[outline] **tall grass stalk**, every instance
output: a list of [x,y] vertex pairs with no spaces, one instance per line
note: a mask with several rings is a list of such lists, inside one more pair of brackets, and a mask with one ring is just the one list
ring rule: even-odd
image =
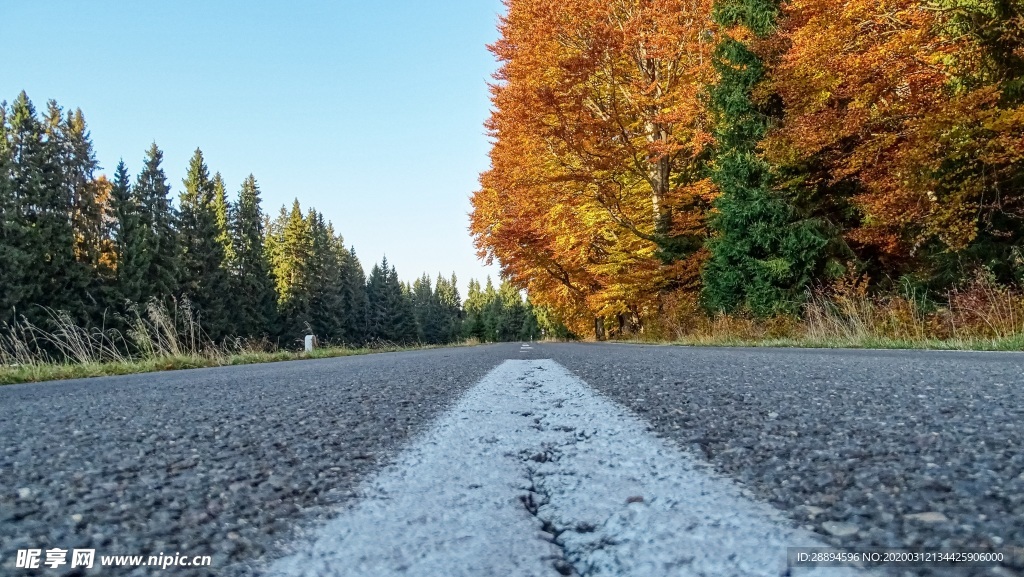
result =
[[16,323],[0,325],[0,385],[60,379],[139,373],[156,371],[336,357],[426,347],[404,347],[384,341],[369,343],[357,349],[341,346],[328,346],[304,353],[281,350],[267,339],[229,339],[219,343],[213,341],[203,329],[191,304],[186,300],[169,305],[151,303],[144,307],[131,306],[127,316],[114,319],[114,324],[124,328],[80,327],[67,312],[47,311],[45,326],[37,325],[22,317]]
[[695,345],[754,345],[845,347],[1024,350],[1024,292],[1000,285],[980,275],[967,285],[949,292],[943,303],[929,302],[915,294],[880,296],[871,296],[856,290],[819,292],[811,294],[799,315],[759,319],[743,315],[707,315],[693,297],[670,295],[662,301],[661,312],[637,339],[644,341],[667,341]]
[[190,303],[184,300],[168,305],[152,302],[140,310],[138,306],[129,307],[129,315],[115,319],[120,326],[128,327],[123,331],[116,328],[80,326],[68,312],[45,309],[47,319],[41,324],[36,324],[24,317],[11,324],[4,324],[0,329],[0,363],[7,365],[31,366],[56,364],[127,363],[171,357],[223,356],[227,351],[226,346],[216,344],[203,332]]

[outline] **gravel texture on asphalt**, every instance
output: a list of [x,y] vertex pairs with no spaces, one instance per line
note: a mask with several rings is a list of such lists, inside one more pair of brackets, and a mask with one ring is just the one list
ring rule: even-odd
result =
[[[1001,567],[949,574],[1024,575],[1024,362],[1024,355],[999,353],[695,348],[614,344],[552,344],[535,347],[534,356],[555,358],[599,391],[626,406],[650,423],[655,432],[706,459],[719,471],[747,485],[758,496],[789,514],[799,523],[839,546],[896,546],[1008,548],[1018,556]],[[944,575],[940,570],[915,569],[905,574]]]
[[389,459],[402,444],[517,348],[495,346],[433,350],[0,387],[0,575],[71,574],[70,563],[60,569],[14,570],[16,550],[31,548],[95,548],[97,555],[189,554],[214,556],[208,569],[104,569],[101,574],[221,575],[252,572],[246,567],[262,556],[272,556],[294,536],[296,526],[318,521],[347,499],[361,479]]
[[[822,546],[810,533],[794,528],[771,507],[744,497],[733,482],[713,474],[670,442],[650,435],[645,424],[620,406],[600,396],[555,361],[539,360],[507,360],[473,388],[425,434],[401,452],[392,464],[360,489],[360,499],[318,531],[315,544],[276,562],[270,573],[273,577],[480,577],[539,577],[563,575],[582,577],[641,577],[707,575],[723,577],[778,577],[787,574],[787,546]],[[838,577],[860,575],[852,569],[804,568],[800,576]]]
[[[838,545],[1024,548],[1024,355],[1013,354],[765,349],[712,349],[606,344],[538,344],[527,350],[512,344],[0,387],[0,575],[59,574],[13,569],[16,550],[27,548],[96,548],[98,554],[212,554],[213,567],[201,570],[105,569],[102,575],[235,575],[256,573],[270,559],[302,548],[303,528],[320,526],[354,498],[354,491],[491,369],[506,359],[554,359],[612,400],[621,403],[650,424],[651,430],[741,483],[800,524]],[[1001,577],[1024,575],[1024,564],[1017,562],[971,574]],[[943,574],[916,569],[911,575]]]

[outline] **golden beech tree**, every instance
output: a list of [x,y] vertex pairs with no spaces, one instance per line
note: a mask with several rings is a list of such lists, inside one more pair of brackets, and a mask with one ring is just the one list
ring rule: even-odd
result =
[[1017,229],[1024,210],[1021,191],[1004,190],[1024,161],[1024,114],[1019,104],[1004,102],[997,82],[985,78],[986,48],[969,35],[956,30],[956,1],[895,0],[881,3],[873,0],[793,0],[785,4],[780,31],[767,51],[774,52],[771,89],[783,97],[786,118],[770,136],[765,149],[779,162],[809,162],[828,182],[852,184],[852,204],[859,213],[844,235],[852,248],[863,258],[878,258],[883,274],[899,274],[920,266],[919,257],[923,248],[951,253],[965,250],[990,223],[994,214],[1016,214]]
[[554,308],[570,328],[583,335],[603,318],[636,324],[653,312],[660,291],[696,289],[707,231],[705,221],[714,192],[701,170],[711,139],[701,95],[713,72],[708,54],[713,47],[709,0],[506,0],[508,14],[501,20],[501,39],[490,48],[502,63],[492,89],[494,110],[487,126],[493,139],[490,170],[481,175],[481,187],[472,198],[471,232],[482,257],[499,260],[503,274],[519,287],[529,290],[533,302]]

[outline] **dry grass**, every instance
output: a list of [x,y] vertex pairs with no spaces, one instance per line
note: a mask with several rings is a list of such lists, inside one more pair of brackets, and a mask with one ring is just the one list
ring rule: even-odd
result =
[[775,346],[948,349],[965,350],[1024,350],[1024,293],[998,285],[984,277],[979,277],[967,285],[948,294],[946,302],[939,304],[924,302],[913,294],[905,296],[869,297],[863,290],[849,289],[815,293],[809,300],[800,316],[785,316],[763,319],[740,315],[707,316],[693,297],[670,295],[662,302],[662,315],[639,340],[670,342],[692,345]]
[[13,324],[0,326],[0,364],[7,366],[40,366],[60,364],[77,365],[98,364],[127,364],[171,358],[219,358],[238,352],[236,343],[231,342],[218,345],[203,332],[190,303],[184,300],[169,307],[162,304],[151,303],[142,310],[131,306],[128,317],[119,319],[126,330],[103,327],[81,327],[67,312],[46,310],[48,319],[43,327],[23,318]]
[[392,343],[377,342],[358,348],[330,346],[307,352],[283,351],[267,340],[230,339],[217,344],[204,332],[190,304],[185,301],[168,306],[152,303],[142,309],[132,308],[129,317],[120,320],[125,330],[100,327],[79,327],[66,312],[48,311],[48,328],[36,325],[23,318],[19,322],[0,326],[0,385],[51,380],[140,373],[159,371],[324,358],[403,350],[423,347],[403,347]]

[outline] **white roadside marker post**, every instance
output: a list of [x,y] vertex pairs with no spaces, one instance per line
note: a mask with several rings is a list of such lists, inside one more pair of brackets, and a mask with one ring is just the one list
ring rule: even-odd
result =
[[313,351],[316,346],[316,339],[314,335],[305,335],[305,352],[309,352]]

